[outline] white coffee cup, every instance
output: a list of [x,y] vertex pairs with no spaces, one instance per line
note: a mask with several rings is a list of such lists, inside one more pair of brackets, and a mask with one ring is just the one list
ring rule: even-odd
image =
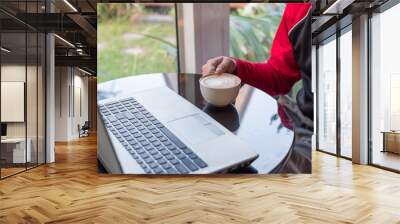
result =
[[238,94],[240,89],[241,79],[234,75],[225,73],[220,75],[210,75],[203,77],[199,80],[201,93],[203,97],[208,103],[218,107],[224,107],[232,103],[236,98]]

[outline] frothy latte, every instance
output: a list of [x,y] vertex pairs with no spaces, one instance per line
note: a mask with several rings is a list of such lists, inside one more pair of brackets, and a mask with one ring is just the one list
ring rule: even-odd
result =
[[214,75],[208,76],[204,78],[201,80],[202,84],[210,88],[216,88],[220,89],[225,88],[231,88],[236,86],[240,84],[240,79],[237,77],[233,75],[229,74],[223,74],[221,75]]

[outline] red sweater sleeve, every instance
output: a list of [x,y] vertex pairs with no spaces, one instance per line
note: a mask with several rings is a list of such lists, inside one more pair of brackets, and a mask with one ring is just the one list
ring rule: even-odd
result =
[[265,62],[255,63],[238,59],[234,59],[236,63],[236,74],[241,78],[243,82],[260,89],[271,95],[282,95],[288,93],[295,82],[297,82],[301,77],[298,65],[297,65],[291,43],[289,39],[289,32],[307,13],[312,4],[309,3],[289,3],[286,7],[279,26],[274,38],[270,55],[270,58]]

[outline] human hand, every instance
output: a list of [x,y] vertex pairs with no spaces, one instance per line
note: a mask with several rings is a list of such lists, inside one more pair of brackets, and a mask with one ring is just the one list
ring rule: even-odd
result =
[[204,75],[219,74],[227,73],[234,74],[234,73],[236,69],[236,64],[234,60],[232,58],[223,56],[219,56],[208,60],[207,63],[202,66],[202,73],[204,77]]

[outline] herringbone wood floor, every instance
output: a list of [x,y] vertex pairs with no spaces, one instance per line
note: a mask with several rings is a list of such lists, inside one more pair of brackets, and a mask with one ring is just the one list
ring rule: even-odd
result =
[[149,177],[96,175],[96,137],[91,137],[67,144],[57,144],[56,153],[57,159],[56,163],[40,167],[7,179],[0,181],[0,223],[40,223],[44,222],[55,223],[375,223],[400,223],[400,175],[372,167],[353,165],[348,161],[318,152],[313,153],[313,175],[289,175],[206,177]]

